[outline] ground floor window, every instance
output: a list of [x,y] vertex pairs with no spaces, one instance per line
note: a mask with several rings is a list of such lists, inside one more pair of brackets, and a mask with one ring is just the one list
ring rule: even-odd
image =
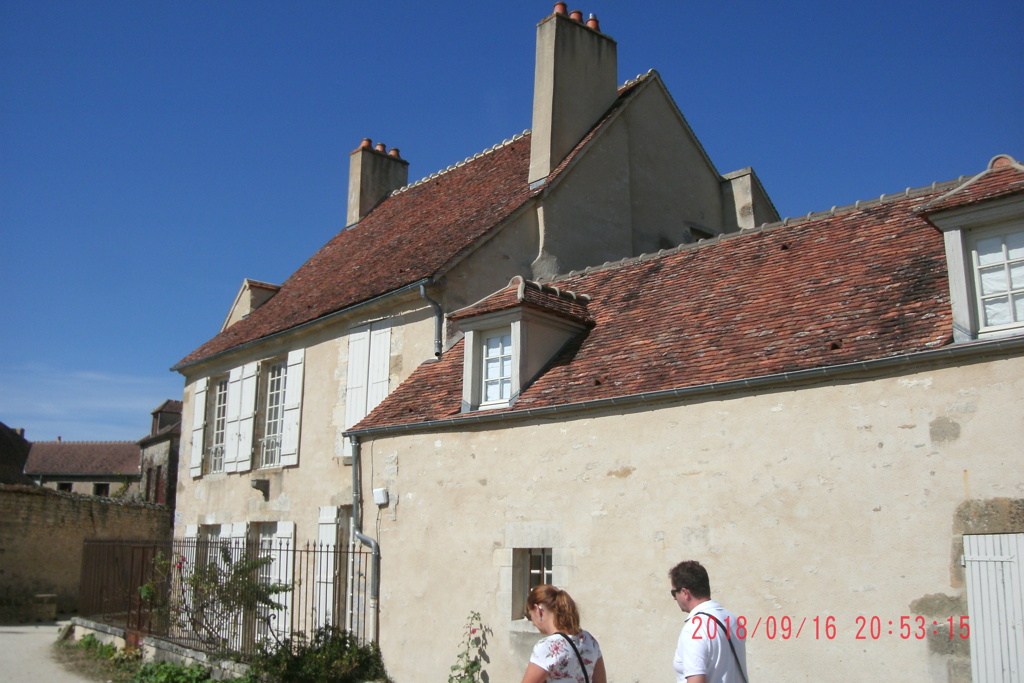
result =
[[93,488],[92,495],[97,496],[102,496],[104,497],[109,496],[110,487],[108,483],[97,483],[93,484]]
[[73,484],[70,482],[57,482],[57,490],[64,492],[72,492],[73,488]]
[[515,548],[513,552],[513,584],[512,619],[524,618],[526,614],[526,601],[531,589],[539,585],[552,584],[552,577],[553,557],[551,548]]

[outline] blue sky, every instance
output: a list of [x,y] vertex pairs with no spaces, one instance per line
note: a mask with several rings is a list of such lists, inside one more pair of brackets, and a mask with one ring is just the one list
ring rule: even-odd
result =
[[[181,398],[183,378],[167,369],[217,332],[244,277],[281,283],[344,224],[348,155],[364,136],[400,149],[417,180],[530,128],[535,26],[554,2],[393,2],[184,0],[4,0],[0,5],[0,344],[0,422],[25,429],[32,440],[116,440],[141,438],[149,429],[149,412],[167,398]],[[891,2],[712,2],[591,0],[569,7],[598,15],[603,31],[618,41],[620,82],[655,67],[721,173],[753,165],[782,215],[798,215],[981,171],[995,153],[1024,159],[1024,2],[1008,0],[963,4],[943,0]]]

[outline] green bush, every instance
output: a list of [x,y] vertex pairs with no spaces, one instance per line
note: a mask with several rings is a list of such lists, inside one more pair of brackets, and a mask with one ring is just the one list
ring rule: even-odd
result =
[[97,659],[110,659],[116,654],[117,650],[116,646],[112,644],[103,644],[92,634],[88,634],[78,641],[77,647],[87,652],[93,657]]
[[375,644],[361,645],[356,637],[344,630],[328,626],[319,628],[310,639],[303,633],[298,633],[280,643],[277,647],[263,649],[251,659],[246,683],[362,683],[366,681],[389,681],[379,649]]
[[198,663],[187,666],[171,662],[164,661],[162,662],[151,662],[142,666],[132,679],[133,683],[196,683],[211,680],[209,670]]

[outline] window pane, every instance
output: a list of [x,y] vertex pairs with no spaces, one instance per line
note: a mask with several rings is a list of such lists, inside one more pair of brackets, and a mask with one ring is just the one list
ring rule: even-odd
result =
[[485,401],[496,401],[501,399],[500,390],[500,386],[498,382],[487,382],[485,385]]
[[1007,235],[1006,242],[1009,258],[1014,259],[1024,258],[1024,231],[1020,231]]
[[485,379],[495,379],[501,377],[501,358],[490,358],[486,360],[485,369]]
[[500,355],[501,351],[501,337],[490,337],[486,339],[486,357],[491,358]]
[[1024,294],[1016,294],[1013,297],[1014,321],[1019,322],[1024,321]]
[[1014,289],[1020,289],[1024,288],[1024,262],[1011,264],[1009,270],[1010,270],[1011,288]]
[[993,267],[985,268],[980,269],[980,277],[982,294],[986,295],[1005,292],[1008,288],[1007,286],[1005,268],[1001,265]]
[[998,236],[978,240],[976,246],[979,265],[983,265],[1001,262],[1003,261],[1002,250],[1002,238]]
[[1011,322],[1008,298],[1004,296],[986,300],[983,302],[985,319],[985,325],[991,326],[1007,324]]
[[511,393],[511,381],[507,379],[501,381],[501,389],[500,391],[502,400],[506,400],[510,399]]

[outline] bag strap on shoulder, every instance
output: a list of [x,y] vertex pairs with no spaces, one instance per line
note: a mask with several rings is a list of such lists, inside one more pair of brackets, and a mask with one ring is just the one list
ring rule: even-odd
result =
[[556,634],[561,636],[569,643],[577,657],[584,675],[585,683],[589,683],[589,676],[581,655],[576,646],[568,635],[562,632]]

